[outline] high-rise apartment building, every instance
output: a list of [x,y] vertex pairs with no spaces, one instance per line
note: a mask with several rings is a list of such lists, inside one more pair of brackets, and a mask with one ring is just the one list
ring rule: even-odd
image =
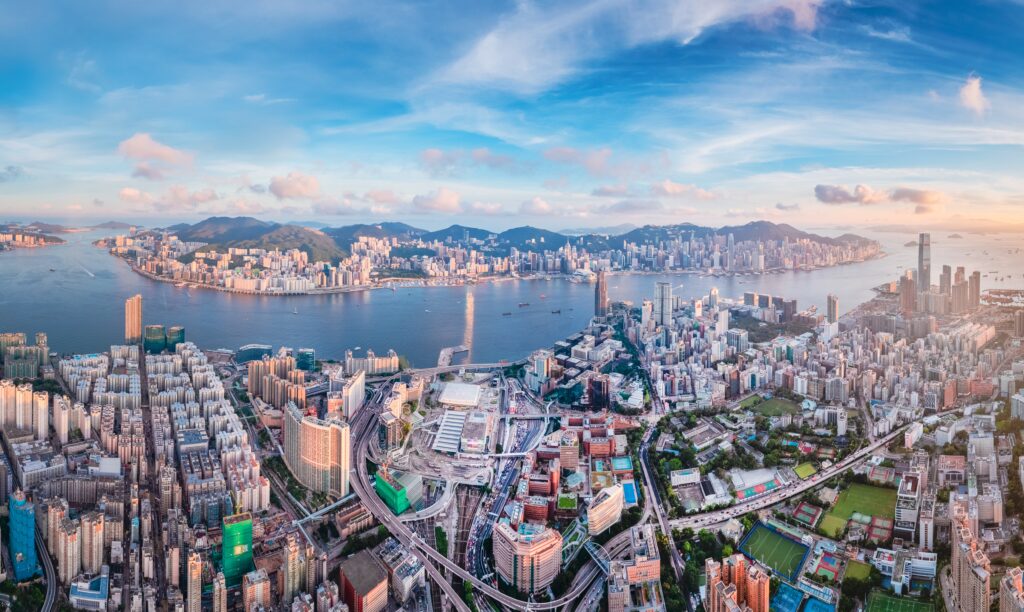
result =
[[226,579],[223,572],[218,572],[214,578],[212,594],[213,595],[212,608],[212,612],[227,612],[228,608],[227,603],[227,586]]
[[828,294],[827,299],[827,321],[830,323],[834,323],[838,322],[839,316],[839,298],[834,294]]
[[952,268],[948,265],[943,265],[939,279],[940,293],[947,296],[950,295],[952,287]]
[[125,300],[125,344],[130,345],[136,345],[142,342],[143,334],[142,297],[140,293]]
[[746,557],[739,553],[724,559],[720,562],[713,559],[706,559],[706,592],[705,609],[709,612],[731,612],[735,610],[748,610],[752,612],[769,612],[770,579],[767,573],[758,567],[749,563]]
[[286,464],[299,481],[316,492],[324,492],[344,497],[349,491],[349,476],[351,461],[350,429],[348,423],[337,418],[320,419],[312,415],[305,415],[294,403],[290,402],[285,406],[283,431],[284,445],[284,457]]
[[604,270],[597,271],[597,280],[595,288],[595,316],[602,317],[607,316],[609,311],[609,303],[606,274]]
[[186,604],[185,608],[186,612],[201,612],[202,608],[202,556],[197,552],[194,551],[189,554],[187,568],[187,583]]
[[283,560],[282,567],[283,576],[282,601],[292,601],[298,593],[309,592],[316,586],[316,563],[315,554],[311,545],[298,532],[291,532],[286,537],[285,545],[282,549]]
[[653,305],[653,316],[655,325],[667,326],[671,324],[672,320],[673,304],[673,296],[672,285],[667,282],[658,282],[656,285],[655,295]]
[[559,532],[541,525],[522,523],[516,528],[507,522],[503,521],[495,525],[492,542],[496,571],[502,580],[524,593],[535,593],[546,589],[558,575],[561,565],[562,536]]
[[101,512],[94,511],[83,513],[80,518],[82,535],[81,556],[82,571],[86,572],[92,575],[98,575],[104,563],[105,523],[105,515]]
[[17,490],[8,498],[9,514],[8,548],[13,567],[14,577],[18,582],[28,580],[40,574],[35,545],[35,504],[27,499],[23,491]]
[[951,559],[951,569],[956,605],[959,609],[952,612],[973,612],[990,609],[991,599],[990,587],[991,569],[989,560],[983,549],[983,544],[978,541],[968,525],[969,520],[962,509],[952,520],[951,535],[952,546]]
[[81,572],[81,547],[82,535],[81,522],[76,519],[65,519],[58,530],[57,553],[59,580],[64,584],[68,584]]
[[1008,569],[1000,582],[999,597],[999,612],[1024,612],[1024,571],[1019,567],[1013,567]]
[[917,283],[919,291],[924,292],[928,292],[931,287],[931,264],[930,233],[922,233],[919,235],[918,254]]
[[246,573],[243,578],[242,583],[242,595],[244,610],[247,611],[255,610],[261,607],[269,609],[272,604],[271,583],[268,575],[266,569],[261,568]]
[[973,310],[980,307],[981,285],[981,275],[980,271],[975,271],[971,273],[968,281],[969,293],[969,308]]

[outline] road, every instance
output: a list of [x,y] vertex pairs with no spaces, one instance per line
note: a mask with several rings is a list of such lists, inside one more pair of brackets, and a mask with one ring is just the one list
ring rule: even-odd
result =
[[44,569],[46,585],[46,595],[42,609],[43,612],[52,612],[55,608],[58,591],[58,582],[57,575],[40,530],[37,525],[35,532],[35,538],[39,557]]
[[671,521],[671,527],[680,529],[685,528],[698,529],[723,522],[729,519],[741,516],[749,512],[759,510],[797,496],[852,468],[858,463],[869,456],[876,450],[889,444],[907,428],[908,424],[897,428],[884,437],[852,454],[832,467],[822,471],[807,479],[782,488],[770,494],[748,502],[734,505],[724,509],[687,516]]
[[[651,475],[651,469],[649,465],[649,446],[654,433],[658,428],[650,427],[645,433],[640,446],[639,456],[645,484],[647,502],[644,507],[647,512],[653,505],[654,512],[661,531],[669,538],[670,544],[672,541],[672,531],[671,526],[665,513],[658,488]],[[675,544],[669,546],[671,554],[670,560],[677,582],[682,583],[685,564]]]

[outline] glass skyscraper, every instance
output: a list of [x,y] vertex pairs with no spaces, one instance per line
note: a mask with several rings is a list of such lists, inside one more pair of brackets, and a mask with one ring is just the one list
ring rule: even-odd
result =
[[23,491],[18,490],[9,497],[9,550],[16,580],[20,582],[30,579],[40,574],[35,543],[35,505],[27,499]]

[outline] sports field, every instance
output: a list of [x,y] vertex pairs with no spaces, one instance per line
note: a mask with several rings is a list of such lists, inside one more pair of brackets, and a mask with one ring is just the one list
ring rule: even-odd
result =
[[932,604],[924,603],[913,599],[896,597],[885,592],[876,590],[871,592],[868,598],[866,612],[932,612],[934,608]]
[[800,411],[800,407],[792,401],[780,398],[773,398],[755,405],[750,409],[767,417],[780,416],[787,413],[791,414],[795,414]]
[[772,569],[778,574],[787,580],[793,580],[800,568],[808,551],[808,547],[778,533],[758,522],[751,530],[741,543],[739,547],[740,551]]
[[848,563],[844,578],[850,578],[864,580],[870,577],[871,570],[871,566],[865,563],[855,560],[853,560]]
[[845,527],[846,523],[855,511],[866,515],[882,517],[892,519],[894,515],[897,490],[855,483],[848,488],[841,492],[835,505],[825,516],[821,523],[821,528],[833,537],[839,535]]
[[806,462],[795,467],[794,470],[797,476],[803,479],[809,478],[809,477],[814,475],[817,471],[813,464]]

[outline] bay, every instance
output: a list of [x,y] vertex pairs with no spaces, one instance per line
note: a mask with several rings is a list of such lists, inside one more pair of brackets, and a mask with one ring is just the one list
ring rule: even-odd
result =
[[[381,353],[393,348],[417,367],[434,365],[440,348],[464,344],[471,348],[463,358],[478,363],[518,359],[582,328],[592,315],[594,286],[558,279],[500,281],[460,287],[416,287],[325,295],[277,297],[244,295],[190,288],[150,280],[131,271],[126,264],[91,244],[102,232],[64,234],[67,245],[0,252],[0,331],[47,332],[51,348],[63,352],[95,352],[123,341],[123,300],[141,292],[145,324],[184,325],[187,338],[206,348],[237,348],[247,342],[315,348],[319,357],[341,358],[346,349],[360,347]],[[872,288],[916,265],[917,248],[902,246],[915,236],[904,234],[871,235],[882,242],[888,255],[877,260],[819,270],[755,276],[714,278],[688,274],[617,274],[609,277],[609,298],[637,303],[653,294],[656,281],[672,282],[675,294],[692,299],[718,287],[721,296],[739,298],[746,290],[797,299],[801,309],[814,304],[821,310],[829,292],[839,295],[841,313],[872,297]],[[936,284],[943,263],[983,271],[982,287],[1024,287],[1024,266],[1018,248],[1024,247],[1024,235],[953,239],[933,233],[932,278]]]

